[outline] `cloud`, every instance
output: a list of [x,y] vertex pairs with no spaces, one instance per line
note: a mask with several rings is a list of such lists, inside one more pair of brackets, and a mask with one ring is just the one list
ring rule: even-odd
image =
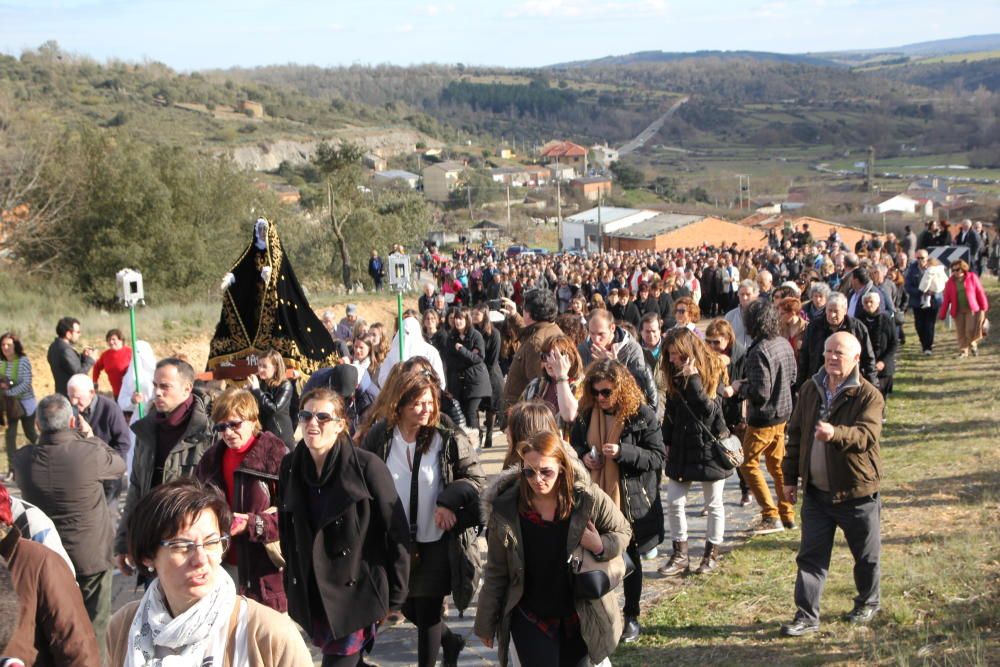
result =
[[415,30],[413,23],[406,23],[396,26],[393,30],[393,32],[402,34],[411,33]]

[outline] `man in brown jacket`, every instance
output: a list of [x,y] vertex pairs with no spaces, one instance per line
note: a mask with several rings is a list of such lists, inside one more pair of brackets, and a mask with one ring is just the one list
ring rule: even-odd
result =
[[554,322],[558,312],[558,306],[554,295],[551,291],[543,289],[535,289],[524,295],[523,315],[526,326],[521,335],[520,345],[512,361],[504,387],[503,396],[504,411],[518,401],[528,383],[539,375],[541,370],[541,350],[547,340],[563,333]]
[[112,543],[114,532],[111,512],[105,497],[103,481],[120,479],[125,471],[125,461],[104,442],[96,438],[86,438],[79,431],[78,416],[74,415],[70,402],[60,394],[53,394],[40,400],[36,413],[40,436],[38,444],[20,449],[15,458],[17,481],[25,500],[35,505],[51,518],[73,563],[85,606],[101,646],[111,612],[112,574]]
[[860,375],[858,367],[861,354],[861,343],[849,332],[838,332],[827,338],[824,348],[824,367],[802,385],[798,401],[789,421],[786,453],[783,460],[784,494],[789,503],[796,503],[798,480],[803,482],[802,533],[797,562],[798,570],[794,593],[797,610],[793,620],[780,628],[784,636],[798,636],[818,630],[820,597],[829,566],[836,528],[842,529],[855,560],[854,577],[857,590],[853,609],[845,619],[860,625],[869,622],[880,608],[880,490],[881,468],[879,442],[884,401],[878,389]]
[[20,603],[20,620],[9,619],[16,625],[7,645],[0,644],[0,655],[19,658],[26,664],[42,667],[50,666],[89,667],[102,664],[95,635],[89,619],[78,587],[69,568],[57,553],[49,548],[21,537],[19,530],[13,525],[9,499],[6,489],[0,486],[0,567],[9,569],[11,581]]

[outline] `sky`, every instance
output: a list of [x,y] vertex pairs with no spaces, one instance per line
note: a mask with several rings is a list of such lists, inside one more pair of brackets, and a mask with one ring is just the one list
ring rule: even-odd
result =
[[15,55],[54,39],[64,51],[104,60],[157,61],[182,71],[223,67],[294,63],[327,66],[388,63],[406,65],[431,62],[526,67],[642,51],[749,50],[796,53],[890,47],[922,41],[1000,32],[1000,1],[991,0],[627,0],[312,0],[0,0],[0,52]]

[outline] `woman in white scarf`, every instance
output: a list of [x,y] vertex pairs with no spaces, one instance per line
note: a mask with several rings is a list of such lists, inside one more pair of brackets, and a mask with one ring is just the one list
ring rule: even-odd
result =
[[188,477],[158,486],[142,498],[129,518],[128,545],[130,558],[156,576],[140,601],[127,604],[112,617],[106,638],[111,667],[231,667],[268,666],[293,667],[313,663],[310,654],[294,624],[286,616],[238,595],[233,581],[220,565],[229,544],[232,515],[224,497]]
[[445,389],[445,376],[443,364],[439,353],[435,347],[425,341],[422,334],[420,321],[416,316],[404,317],[403,326],[405,334],[403,355],[400,359],[399,348],[399,332],[394,336],[387,356],[379,370],[378,385],[384,387],[390,371],[397,363],[420,355],[428,359],[441,382],[441,389]]

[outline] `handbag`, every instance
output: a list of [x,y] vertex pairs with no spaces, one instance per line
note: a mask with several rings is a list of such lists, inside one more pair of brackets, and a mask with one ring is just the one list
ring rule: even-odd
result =
[[574,596],[579,599],[596,600],[606,595],[621,585],[623,579],[634,572],[635,566],[624,552],[610,559],[603,561],[599,560],[588,550],[579,544],[571,554],[568,560],[569,569],[572,577]]
[[745,459],[742,444],[739,438],[726,430],[724,435],[716,436],[704,425],[687,404],[683,397],[680,397],[680,401],[695,422],[709,437],[712,443],[713,450],[722,468],[726,470],[732,470],[743,464]]

